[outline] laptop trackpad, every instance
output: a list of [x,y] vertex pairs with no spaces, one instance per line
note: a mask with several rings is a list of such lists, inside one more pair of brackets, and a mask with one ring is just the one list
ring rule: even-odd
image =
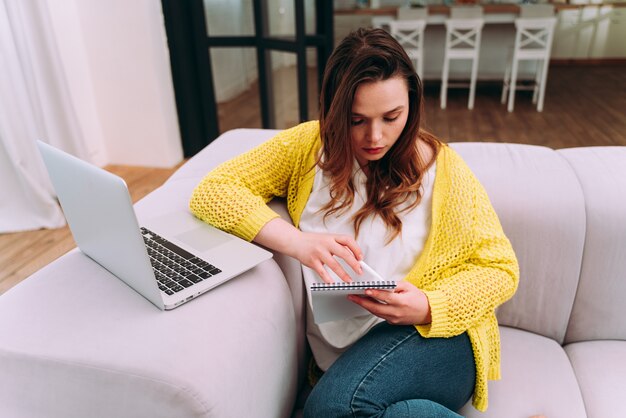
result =
[[205,227],[198,227],[176,235],[175,238],[188,245],[200,252],[204,252],[231,240],[231,237],[216,230]]
[[231,236],[208,225],[196,218],[191,213],[184,211],[173,211],[144,222],[145,226],[168,239],[168,237],[178,240],[183,244],[187,245],[199,252],[204,252],[223,244],[233,239]]

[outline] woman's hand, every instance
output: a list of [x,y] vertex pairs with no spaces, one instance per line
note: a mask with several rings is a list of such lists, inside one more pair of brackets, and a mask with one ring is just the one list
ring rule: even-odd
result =
[[280,218],[276,218],[266,224],[255,237],[254,241],[267,247],[295,258],[318,274],[324,282],[329,283],[334,281],[324,266],[328,266],[343,281],[350,282],[351,278],[342,267],[334,256],[341,258],[358,274],[362,274],[362,269],[358,261],[362,259],[362,252],[354,239],[347,235],[315,233],[309,233],[303,232]]
[[329,283],[335,282],[323,266],[328,266],[340,279],[346,282],[353,281],[348,274],[342,267],[334,256],[341,258],[358,274],[362,274],[362,268],[358,261],[362,258],[361,251],[356,242],[352,237],[346,235],[317,233],[308,233],[300,231],[300,236],[293,244],[291,254],[287,254],[297,259],[304,265],[314,270],[321,278],[324,282]]
[[394,325],[421,325],[431,323],[431,314],[429,302],[424,292],[413,285],[405,281],[399,281],[394,292],[384,290],[368,289],[364,296],[351,295],[347,297],[373,314],[381,318]]

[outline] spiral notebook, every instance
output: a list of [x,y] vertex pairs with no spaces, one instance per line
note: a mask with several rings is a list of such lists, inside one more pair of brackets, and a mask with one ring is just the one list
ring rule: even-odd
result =
[[342,259],[337,259],[346,272],[351,276],[353,282],[343,282],[333,273],[329,271],[335,280],[333,283],[311,283],[310,288],[313,315],[315,324],[352,318],[358,316],[368,314],[368,311],[355,303],[347,299],[347,295],[354,294],[364,294],[366,289],[379,289],[393,291],[396,287],[396,282],[385,280],[382,277],[363,261],[360,262],[363,270],[363,275],[357,275]]

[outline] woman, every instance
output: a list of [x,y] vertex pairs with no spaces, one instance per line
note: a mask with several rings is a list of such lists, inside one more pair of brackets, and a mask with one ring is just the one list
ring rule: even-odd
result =
[[[203,179],[194,192],[189,206],[196,216],[217,227],[300,260],[305,281],[332,281],[328,268],[345,281],[350,279],[335,257],[343,259],[356,273],[361,273],[360,260],[364,260],[386,279],[400,281],[395,292],[368,290],[366,297],[350,296],[350,300],[362,306],[369,314],[346,320],[317,325],[309,321],[307,333],[317,367],[326,372],[315,385],[305,405],[305,417],[373,416],[450,417],[471,398],[479,411],[487,408],[487,379],[499,379],[499,335],[494,309],[513,295],[518,284],[518,267],[515,255],[483,188],[458,155],[420,127],[422,108],[422,86],[404,50],[387,32],[375,29],[361,29],[349,35],[333,52],[327,65],[322,86],[320,120],[304,123],[282,132],[268,142],[216,168]],[[285,196],[293,225],[283,220],[265,204],[275,196]]]

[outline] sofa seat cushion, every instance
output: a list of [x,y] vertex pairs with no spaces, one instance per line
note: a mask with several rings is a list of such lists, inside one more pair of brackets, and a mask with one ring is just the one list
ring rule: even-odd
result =
[[589,418],[621,418],[626,417],[626,404],[623,400],[624,390],[626,386],[626,341],[606,340],[599,340],[569,344],[565,346],[565,350],[570,359],[580,387]]
[[550,418],[582,418],[586,417],[584,404],[573,369],[563,348],[553,340],[533,333],[508,327],[500,327],[502,350],[501,372],[502,380],[489,382],[489,407],[485,413],[481,413],[473,408],[469,403],[461,410],[461,415],[471,418],[529,417],[536,414],[543,414]]

